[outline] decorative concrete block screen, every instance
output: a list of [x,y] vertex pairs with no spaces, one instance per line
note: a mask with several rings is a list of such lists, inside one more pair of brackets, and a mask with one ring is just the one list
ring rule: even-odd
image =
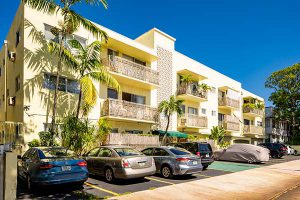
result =
[[138,149],[142,149],[144,147],[151,146],[155,146],[159,145],[159,137],[157,136],[146,136],[135,134],[128,134],[116,133],[112,133],[109,135],[108,144],[113,145],[122,145],[131,146]]

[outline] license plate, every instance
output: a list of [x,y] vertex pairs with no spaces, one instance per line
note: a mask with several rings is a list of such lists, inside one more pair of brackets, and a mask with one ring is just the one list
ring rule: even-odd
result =
[[62,166],[61,169],[62,167],[62,171],[70,171],[71,170],[71,166]]
[[199,163],[197,161],[193,161],[192,163],[193,165],[197,165]]
[[145,167],[145,162],[139,162],[139,166],[143,167],[144,165]]
[[209,156],[209,154],[206,154],[206,158],[210,157]]

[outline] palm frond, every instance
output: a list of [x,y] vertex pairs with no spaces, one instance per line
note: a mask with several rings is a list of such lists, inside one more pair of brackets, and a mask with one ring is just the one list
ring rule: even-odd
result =
[[70,47],[75,49],[81,52],[85,51],[84,50],[83,45],[82,47],[81,43],[74,39],[70,40],[67,41],[67,42],[70,46]]
[[87,59],[90,60],[94,59],[99,60],[100,55],[101,51],[102,44],[101,42],[96,40],[96,41],[93,42],[87,46]]
[[86,4],[98,6],[102,4],[106,10],[108,8],[108,4],[106,0],[85,0],[85,2]]
[[60,47],[62,48],[61,56],[62,60],[67,66],[76,70],[78,65],[78,63],[74,56],[73,55],[68,49],[63,46],[60,46],[61,45],[55,42],[51,41],[48,44],[48,48],[49,52],[55,54],[59,56],[60,52]]
[[21,0],[30,7],[39,11],[41,11],[45,13],[52,14],[53,14],[61,8],[54,2],[56,1],[50,0]]
[[108,86],[109,87],[116,89],[117,91],[121,91],[121,88],[119,84],[115,78],[111,76],[107,70],[105,69],[103,69],[99,71],[94,71],[87,74],[87,76],[91,77],[92,79]]
[[29,29],[30,28],[28,37],[31,37],[32,38],[32,42],[34,42],[41,45],[45,44],[46,42],[44,35],[42,31],[38,31],[34,25],[28,20],[25,17],[24,23],[24,27],[25,29]]
[[97,100],[97,91],[93,83],[92,79],[89,79],[91,78],[87,76],[83,76],[80,80],[80,84],[82,89],[83,99],[83,103],[90,106],[94,106],[96,104]]
[[85,18],[83,17],[79,14],[72,10],[69,10],[70,16],[71,17],[73,18],[72,21],[76,21],[80,24],[87,30],[93,34],[97,39],[100,38],[106,41],[108,40],[108,36],[106,32],[102,30],[93,23]]

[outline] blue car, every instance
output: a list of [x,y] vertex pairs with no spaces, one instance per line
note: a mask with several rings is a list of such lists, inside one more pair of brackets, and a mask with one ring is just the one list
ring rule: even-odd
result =
[[18,177],[26,182],[29,190],[33,189],[33,185],[52,185],[68,183],[75,183],[81,185],[88,179],[88,175],[87,164],[85,160],[74,157],[72,153],[66,149],[61,147],[36,147],[30,149],[26,151],[24,155],[18,157]]

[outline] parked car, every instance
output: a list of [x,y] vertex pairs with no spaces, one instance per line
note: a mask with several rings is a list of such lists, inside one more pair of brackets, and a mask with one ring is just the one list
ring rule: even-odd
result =
[[215,160],[232,161],[237,162],[241,162],[256,163],[265,162],[269,161],[269,150],[265,148],[254,145],[248,144],[234,144],[225,149],[217,150],[214,152],[215,158]]
[[146,176],[153,175],[156,170],[155,163],[153,158],[145,155],[133,148],[125,146],[103,146],[92,149],[85,157],[88,164],[88,169],[90,173],[96,175],[104,176],[107,182],[112,182],[116,179],[125,179],[142,178]]
[[269,149],[270,153],[270,156],[273,158],[280,158],[285,155],[287,155],[287,148],[282,145],[283,144],[277,143],[260,143],[262,144],[258,144],[258,146],[264,147],[268,149]]
[[203,166],[203,169],[206,169],[210,164],[214,162],[214,158],[212,149],[210,144],[205,142],[183,142],[181,143],[172,143],[169,145],[178,147],[183,148],[200,157],[201,158],[201,162]]
[[287,148],[287,155],[297,155],[297,150],[296,150],[292,147],[289,145],[282,144],[283,146]]
[[23,180],[27,182],[27,186],[30,191],[33,187],[33,185],[50,185],[68,183],[75,183],[81,185],[88,179],[88,175],[87,164],[85,160],[75,157],[74,157],[72,152],[68,151],[64,148],[60,147],[37,147],[28,149],[23,156],[18,156],[18,177]]
[[170,178],[174,176],[175,175],[188,175],[201,172],[203,168],[202,164],[201,163],[201,159],[197,156],[194,155],[190,152],[184,149],[176,147],[170,146],[161,146],[159,147],[150,147],[143,150],[142,151],[145,155],[152,156],[154,157],[156,168],[156,172],[161,174],[162,176],[166,178]]

